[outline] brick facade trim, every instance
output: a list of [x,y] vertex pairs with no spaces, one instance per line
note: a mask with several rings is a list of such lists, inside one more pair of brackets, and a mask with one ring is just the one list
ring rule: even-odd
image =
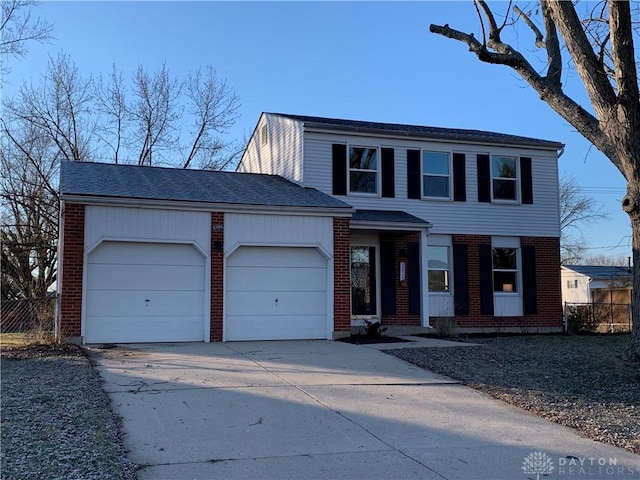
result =
[[350,249],[350,233],[349,226],[350,218],[334,217],[333,222],[334,254],[333,253],[334,265],[334,319],[333,332],[349,332],[351,328],[351,310]]
[[82,317],[84,252],[85,204],[64,204],[62,216],[62,249],[61,256],[62,274],[60,280],[60,334],[61,338],[74,337],[80,337],[82,333]]
[[210,341],[215,342],[223,341],[223,327],[224,283],[224,213],[218,212],[211,212],[211,244],[210,271],[211,277],[210,296]]

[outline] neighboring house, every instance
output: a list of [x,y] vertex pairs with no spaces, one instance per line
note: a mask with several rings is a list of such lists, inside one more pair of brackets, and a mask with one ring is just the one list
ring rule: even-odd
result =
[[421,127],[263,113],[236,172],[213,172],[107,164],[62,162],[61,171],[61,216],[59,250],[59,331],[64,338],[87,343],[101,343],[339,338],[364,321],[381,321],[393,331],[425,331],[443,317],[453,318],[460,331],[553,331],[563,329],[560,286],[558,178],[557,161],[561,143],[487,132]]
[[315,188],[356,208],[349,225],[351,268],[350,318],[354,327],[364,320],[379,321],[389,326],[416,327],[434,326],[440,317],[452,317],[460,331],[531,330],[545,331],[562,329],[559,244],[560,233],[557,161],[562,143],[488,132],[356,121],[282,114],[262,113],[237,171],[279,175],[304,187]]
[[564,303],[598,303],[631,304],[632,282],[632,271],[630,267],[613,266],[566,265],[561,267],[562,297]]

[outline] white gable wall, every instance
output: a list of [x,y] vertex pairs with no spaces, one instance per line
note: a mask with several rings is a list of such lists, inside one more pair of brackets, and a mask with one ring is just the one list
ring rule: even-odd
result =
[[[341,143],[394,148],[395,188],[395,198],[384,198],[367,195],[352,195],[337,197],[357,208],[389,210],[402,210],[431,222],[433,226],[430,232],[434,234],[460,234],[495,235],[497,231],[506,236],[537,236],[560,237],[557,160],[553,152],[530,149],[519,149],[503,147],[481,147],[473,145],[387,138],[330,134],[306,131],[304,146],[305,157],[304,166],[304,185],[315,188],[332,195],[332,143]],[[447,152],[457,152],[466,154],[466,202],[407,199],[407,149],[424,149]],[[477,201],[477,154],[499,154],[532,157],[533,205],[484,203]]]
[[562,298],[563,303],[587,303],[591,301],[590,290],[590,278],[587,276],[574,271],[565,267],[561,267],[561,274]]
[[247,172],[279,175],[295,183],[303,183],[303,131],[302,122],[279,116],[263,113],[260,119],[237,169],[238,172]]

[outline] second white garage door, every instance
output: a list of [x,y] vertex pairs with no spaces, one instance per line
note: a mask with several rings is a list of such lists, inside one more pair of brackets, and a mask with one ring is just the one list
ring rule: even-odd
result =
[[240,247],[227,259],[226,280],[226,305],[225,340],[327,339],[327,259],[314,248],[280,247]]

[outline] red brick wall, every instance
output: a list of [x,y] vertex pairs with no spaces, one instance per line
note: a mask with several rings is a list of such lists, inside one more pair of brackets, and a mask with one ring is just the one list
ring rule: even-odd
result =
[[459,243],[468,245],[468,286],[469,314],[455,317],[456,325],[461,328],[526,328],[530,330],[536,327],[559,327],[563,326],[561,292],[560,269],[560,250],[558,238],[535,237],[520,237],[521,246],[530,245],[535,246],[537,294],[538,313],[519,317],[500,317],[480,314],[480,279],[478,249],[478,244],[491,244],[491,236],[452,235],[453,244]]
[[84,240],[85,206],[81,204],[65,204],[63,213],[62,250],[62,276],[59,280],[61,289],[60,304],[60,334],[62,338],[81,336],[82,296],[82,292],[84,253]]
[[224,213],[216,212],[211,212],[211,262],[210,266],[211,274],[210,327],[210,341],[222,341],[223,337],[223,307],[224,297],[223,292],[224,266]]
[[350,242],[349,219],[345,218],[333,217],[334,255],[334,332],[349,332],[351,327],[350,272]]
[[[421,319],[420,315],[409,315],[409,282],[420,282],[420,278],[410,278],[408,265],[407,252],[407,245],[410,243],[418,243],[420,239],[420,233],[414,233],[402,236],[396,236],[388,237],[381,235],[380,242],[393,241],[395,245],[395,277],[396,299],[396,315],[381,315],[382,323],[386,325],[398,325],[421,326]],[[405,261],[405,282],[400,282],[400,263]]]

